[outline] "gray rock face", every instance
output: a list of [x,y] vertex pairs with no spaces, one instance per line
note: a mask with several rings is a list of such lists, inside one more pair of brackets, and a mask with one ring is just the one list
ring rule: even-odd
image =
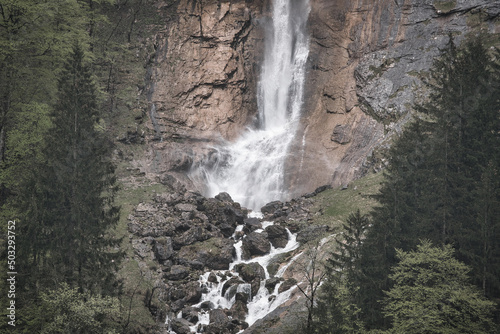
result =
[[165,278],[169,280],[176,281],[186,278],[188,276],[190,272],[189,268],[181,265],[175,265],[169,270],[171,271],[165,274]]
[[247,237],[243,239],[242,250],[242,259],[249,259],[255,256],[263,255],[269,253],[271,246],[270,242],[267,238],[267,234],[264,232],[260,233],[252,232]]
[[283,248],[287,245],[288,241],[288,232],[287,232],[285,227],[278,225],[273,225],[266,227],[265,232],[267,233],[269,241],[270,241],[274,248]]
[[161,263],[171,258],[174,253],[171,237],[165,237],[163,238],[158,238],[153,240],[155,240],[154,244],[153,249],[155,256],[156,259]]
[[189,334],[191,333],[190,328],[189,329],[190,324],[187,320],[180,318],[175,318],[177,319],[173,319],[170,323],[171,326],[173,331],[178,334]]

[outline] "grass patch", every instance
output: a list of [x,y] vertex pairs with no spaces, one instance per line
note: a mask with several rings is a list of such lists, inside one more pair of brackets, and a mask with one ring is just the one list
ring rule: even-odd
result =
[[[122,242],[119,249],[124,252],[125,256],[120,269],[117,275],[123,284],[123,294],[121,297],[122,316],[126,319],[130,317],[130,322],[125,332],[132,333],[146,333],[156,326],[155,320],[145,304],[146,296],[152,291],[154,282],[145,277],[144,271],[155,269],[152,261],[146,261],[149,268],[141,268],[139,264],[134,258],[134,250],[130,241],[128,229],[128,216],[139,203],[144,202],[151,201],[155,194],[169,191],[168,187],[157,183],[150,183],[146,182],[134,187],[130,185],[122,185],[115,198],[115,204],[121,207],[120,219],[117,226],[112,232],[115,237],[122,238]],[[163,308],[166,306],[153,303],[156,308]]]
[[437,1],[433,4],[437,11],[438,10],[445,14],[449,12],[455,8],[457,3],[456,0],[453,0],[449,1]]
[[377,194],[380,188],[383,177],[383,173],[373,173],[366,176],[351,183],[346,190],[341,188],[331,189],[317,195],[315,204],[312,211],[316,213],[313,223],[327,225],[334,229],[339,227],[348,217],[352,213],[359,209],[364,214],[369,212],[376,205],[376,201],[371,196]]

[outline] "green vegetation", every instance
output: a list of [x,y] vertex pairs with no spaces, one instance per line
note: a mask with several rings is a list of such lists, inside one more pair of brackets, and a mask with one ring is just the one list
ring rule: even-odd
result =
[[[68,1],[22,0],[1,0],[0,5],[0,158],[0,217],[1,221],[16,220],[18,288],[16,299],[17,322],[16,330],[27,333],[44,332],[145,332],[151,326],[151,317],[128,317],[140,303],[136,277],[117,272],[123,253],[118,250],[119,243],[127,244],[126,216],[118,220],[119,208],[114,202],[115,195],[122,199],[122,192],[118,193],[116,178],[111,160],[113,148],[110,136],[119,137],[127,133],[130,125],[141,121],[145,111],[145,68],[153,52],[152,42],[140,35],[149,36],[160,20],[152,0],[72,0]],[[68,296],[65,305],[76,305],[67,311],[44,298],[58,293]],[[95,310],[100,301],[107,303],[109,298],[114,298],[110,313]],[[76,319],[74,328],[59,319]],[[6,235],[6,224],[1,225],[3,243]],[[146,282],[142,282],[144,295],[150,288]],[[41,308],[49,308],[55,312],[43,314]],[[2,265],[6,266],[5,251],[2,251]],[[0,275],[3,289],[5,282],[5,272]],[[1,303],[5,306],[6,296],[1,295]],[[128,203],[124,208],[127,216],[130,209]],[[80,319],[83,313],[90,317],[86,320]],[[140,133],[142,124],[134,126]]]
[[439,10],[443,13],[447,13],[454,9],[455,8],[457,3],[456,0],[453,0],[449,1],[435,1],[434,3],[434,7],[438,10]]
[[[500,168],[500,100],[500,77],[499,52],[485,47],[484,39],[476,37],[457,47],[451,38],[448,47],[435,63],[426,87],[429,93],[427,101],[414,107],[421,116],[408,125],[392,146],[387,155],[388,166],[383,175],[382,184],[375,196],[377,203],[366,218],[360,213],[346,220],[348,224],[327,269],[329,277],[320,295],[315,321],[320,333],[495,333],[497,329],[492,320],[492,309],[500,299],[500,218],[500,183],[497,176]],[[338,208],[332,207],[325,211],[332,218],[342,215],[344,207],[349,207],[344,198]],[[365,233],[356,233],[356,226],[361,227],[371,224]],[[356,235],[365,235],[357,242]]]
[[494,309],[494,303],[485,299],[479,290],[469,283],[468,273],[471,269],[453,257],[454,250],[450,244],[442,247],[433,247],[431,241],[425,241],[418,245],[415,251],[406,252],[398,250],[397,254],[398,264],[392,269],[393,273],[388,277],[396,283],[387,293],[384,310],[386,315],[392,319],[393,326],[390,332],[414,334],[423,333],[451,333],[451,332],[476,334],[485,333],[495,333],[491,316]]
[[321,212],[322,214],[314,217],[314,223],[328,225],[334,228],[340,227],[346,221],[350,214],[358,210],[363,214],[368,213],[376,203],[376,201],[373,196],[377,194],[383,179],[383,173],[372,173],[360,179],[356,180],[349,184],[346,189],[338,188],[327,190],[319,194],[315,198],[315,205],[312,210],[314,212]]

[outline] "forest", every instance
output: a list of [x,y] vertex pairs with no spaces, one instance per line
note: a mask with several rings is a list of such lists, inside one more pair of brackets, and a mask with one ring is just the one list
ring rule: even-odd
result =
[[[0,0],[0,240],[6,247],[2,247],[0,266],[2,316],[11,320],[0,323],[1,331],[21,333],[140,333],[130,315],[131,296],[124,293],[122,282],[116,275],[123,261],[122,239],[114,232],[122,210],[115,199],[119,184],[112,159],[116,122],[135,108],[144,116],[137,99],[144,99],[143,76],[155,43],[142,37],[159,29],[162,24],[151,0]],[[420,102],[414,105],[415,115],[387,150],[383,182],[374,207],[367,215],[355,210],[343,224],[344,232],[336,237],[336,251],[330,254],[325,264],[325,279],[315,299],[311,299],[303,333],[499,333],[500,316],[500,53],[482,34],[456,45],[453,37],[437,59],[418,94]],[[13,295],[7,293],[11,276],[15,278]]]

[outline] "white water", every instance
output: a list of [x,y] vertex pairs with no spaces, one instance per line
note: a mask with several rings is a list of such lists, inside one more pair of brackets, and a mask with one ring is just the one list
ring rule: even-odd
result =
[[229,193],[235,201],[250,209],[258,210],[265,204],[274,200],[282,200],[286,198],[286,190],[284,186],[284,165],[289,152],[289,146],[295,136],[302,106],[305,75],[305,65],[309,50],[309,40],[306,31],[306,24],[310,8],[308,0],[273,0],[273,13],[272,22],[267,29],[265,54],[258,87],[259,125],[257,129],[249,129],[234,143],[218,148],[218,162],[210,168],[202,167],[201,171],[205,178],[208,189],[208,195],[212,197],[223,191]]
[[[259,263],[264,269],[266,278],[262,280],[257,294],[247,303],[248,311],[245,321],[250,325],[262,318],[271,312],[289,299],[295,287],[278,294],[278,290],[282,282],[279,282],[275,287],[273,292],[270,294],[265,286],[265,281],[271,277],[267,269],[267,267],[273,258],[281,254],[288,253],[298,248],[299,244],[296,240],[296,236],[288,231],[288,244],[283,248],[274,248],[273,246],[268,254],[248,260],[241,260],[242,248],[242,241],[235,242],[236,257],[229,267],[230,276],[227,271],[212,272],[217,276],[217,282],[209,282],[210,271],[201,276],[199,282],[201,286],[207,288],[208,292],[203,294],[200,302],[192,307],[199,307],[205,302],[212,302],[213,308],[230,309],[235,302],[235,294],[242,291],[251,297],[251,285],[247,283],[238,284],[222,293],[224,284],[232,278],[238,276],[238,273],[232,271],[235,266],[242,263]],[[196,333],[199,325],[208,325],[210,320],[207,311],[201,311],[199,314],[199,322],[190,328]],[[273,277],[281,278],[290,264],[301,254],[297,254],[286,265],[279,269]],[[263,227],[273,224],[270,222],[263,222]],[[269,298],[274,295],[274,299],[270,303]],[[261,232],[264,230],[258,230],[254,232]],[[238,227],[237,231],[242,229]]]

